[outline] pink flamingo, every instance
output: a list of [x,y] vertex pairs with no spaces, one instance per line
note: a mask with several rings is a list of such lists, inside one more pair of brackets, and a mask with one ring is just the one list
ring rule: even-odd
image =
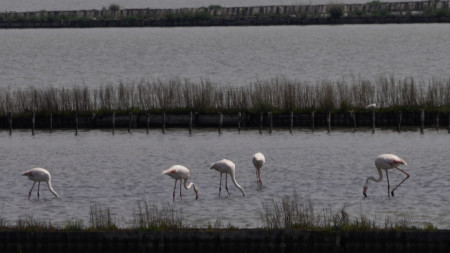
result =
[[219,198],[220,197],[221,191],[222,174],[226,173],[225,178],[225,187],[229,195],[231,195],[230,194],[227,187],[227,175],[229,174],[235,186],[242,192],[243,196],[245,196],[245,194],[244,190],[237,182],[235,176],[235,164],[231,161],[227,159],[223,159],[212,164],[210,168],[210,169],[214,169],[220,173]]
[[198,199],[199,193],[199,191],[196,185],[192,182],[187,185],[187,181],[190,177],[190,173],[189,169],[184,166],[180,165],[173,165],[173,166],[166,170],[161,173],[164,174],[168,175],[174,179],[175,179],[175,182],[173,194],[173,201],[175,201],[175,194],[177,181],[180,180],[180,198],[182,201],[182,194],[181,190],[182,184],[182,180],[184,180],[184,187],[187,191],[188,190],[193,186],[195,194],[196,194],[196,199]]
[[265,158],[263,154],[259,152],[255,154],[254,155],[252,161],[256,169],[257,180],[257,184],[259,184],[261,188],[262,186],[262,180],[261,176],[262,172],[262,166],[263,166],[265,162]]
[[30,199],[31,194],[36,182],[38,182],[38,189],[37,194],[39,200],[40,194],[39,195],[40,186],[40,182],[46,182],[50,191],[58,198],[58,194],[53,190],[51,183],[51,177],[50,173],[46,170],[42,168],[34,168],[22,173],[23,176],[27,176],[30,180],[34,181],[34,183],[30,190],[28,199]]
[[369,181],[371,180],[375,182],[379,182],[381,181],[383,177],[381,169],[382,170],[386,171],[386,176],[388,184],[388,197],[390,192],[390,187],[388,175],[388,170],[393,168],[397,169],[405,174],[406,174],[406,178],[402,181],[391,191],[391,195],[394,196],[394,191],[405,181],[410,177],[410,175],[398,167],[398,165],[407,165],[407,163],[402,159],[395,155],[391,154],[382,154],[377,157],[375,161],[375,164],[379,174],[379,178],[377,180],[373,177],[368,177],[364,185],[363,189],[363,193],[366,198],[367,196],[366,192],[367,190]]

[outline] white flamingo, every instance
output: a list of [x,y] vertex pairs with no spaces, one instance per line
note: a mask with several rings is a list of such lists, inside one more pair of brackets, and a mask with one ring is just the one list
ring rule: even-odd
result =
[[190,173],[189,169],[184,166],[180,165],[173,165],[173,166],[166,170],[161,173],[164,174],[168,175],[174,179],[175,179],[175,182],[173,194],[173,201],[175,201],[175,194],[177,181],[180,180],[180,198],[182,201],[182,191],[181,193],[182,182],[184,179],[184,187],[187,191],[188,190],[193,186],[195,194],[196,194],[196,199],[198,199],[199,193],[199,191],[196,185],[192,182],[187,185],[187,181],[190,177]]
[[210,168],[210,169],[214,169],[220,173],[220,174],[219,197],[221,193],[221,188],[222,176],[225,172],[225,187],[229,195],[231,195],[230,194],[227,187],[227,175],[230,175],[232,181],[237,188],[239,188],[243,195],[244,197],[245,195],[244,189],[237,183],[235,176],[235,164],[231,161],[227,159],[223,159],[212,164]]
[[255,154],[254,153],[252,161],[256,169],[257,180],[257,184],[261,186],[259,187],[262,187],[262,180],[261,176],[262,172],[262,166],[263,166],[265,162],[265,158],[263,154],[259,152]]
[[[410,175],[398,167],[398,165],[407,165],[407,163],[402,159],[395,155],[391,154],[383,154],[378,156],[375,160],[375,165],[377,169],[379,174],[379,178],[377,180],[373,177],[368,177],[365,184],[364,183],[363,192],[364,196],[367,197],[366,191],[367,191],[369,181],[371,180],[375,182],[379,182],[381,181],[383,177],[381,169],[382,170],[386,171],[386,176],[388,184],[388,195],[389,197],[389,192],[393,197],[394,195],[394,191],[406,180],[410,177]],[[393,168],[397,169],[405,174],[406,174],[406,178],[402,181],[390,192],[390,185],[389,182],[388,174],[388,170]]]
[[51,176],[49,172],[45,169],[41,168],[34,168],[22,173],[23,176],[27,176],[30,180],[34,181],[33,185],[30,190],[28,199],[30,199],[31,194],[36,182],[38,182],[38,189],[37,194],[39,200],[40,194],[39,195],[40,186],[40,182],[46,182],[50,191],[57,197],[58,197],[58,195],[54,190],[52,187],[51,182]]

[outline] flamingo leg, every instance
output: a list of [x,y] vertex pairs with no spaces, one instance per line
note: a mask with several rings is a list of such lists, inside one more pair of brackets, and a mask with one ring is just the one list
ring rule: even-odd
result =
[[182,180],[180,180],[180,185],[179,183],[180,189],[180,198],[182,201]]
[[406,178],[402,181],[392,190],[391,195],[394,196],[394,191],[405,181],[410,177],[410,175],[401,169],[397,167],[394,167],[399,170],[405,174],[406,174]]
[[176,178],[175,182],[173,194],[173,203],[175,200],[175,196],[176,186],[177,180]]
[[390,191],[390,187],[388,175],[388,171],[386,170],[385,169],[386,175],[386,176],[388,184],[388,196],[390,196],[390,193],[389,195]]
[[37,194],[39,200],[40,194],[39,195],[40,190],[40,182],[38,182],[38,189]]
[[262,169],[260,168],[258,168],[259,183],[259,184],[262,189],[262,179],[261,175],[262,173]]
[[221,187],[222,177],[222,173],[220,173],[220,178],[219,191],[219,198],[221,195]]
[[225,179],[225,187],[227,191],[229,196],[230,196],[230,195],[227,185],[227,180],[228,174],[226,174]]
[[34,181],[34,183],[31,188],[29,192],[29,196],[28,199],[30,199],[31,194],[35,184],[37,181]]

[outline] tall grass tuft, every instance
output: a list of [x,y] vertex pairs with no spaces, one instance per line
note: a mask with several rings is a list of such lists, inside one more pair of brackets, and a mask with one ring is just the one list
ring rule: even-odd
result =
[[90,206],[90,225],[91,225],[90,229],[95,230],[99,230],[103,231],[104,230],[108,231],[113,230],[117,230],[117,226],[113,220],[109,207],[104,207],[100,204],[94,204]]
[[19,230],[20,231],[30,231],[34,232],[41,231],[53,231],[58,229],[56,226],[52,225],[49,221],[47,222],[39,220],[35,218],[30,214],[28,214],[20,217],[17,221],[15,229]]
[[178,230],[187,228],[186,222],[181,210],[176,210],[168,204],[158,207],[158,205],[151,203],[150,204],[146,201],[137,201],[137,209],[134,215],[133,227],[142,230],[160,231],[161,230]]

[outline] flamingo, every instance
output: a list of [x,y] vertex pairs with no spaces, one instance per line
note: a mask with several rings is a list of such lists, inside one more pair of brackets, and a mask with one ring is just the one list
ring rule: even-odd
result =
[[370,104],[365,107],[367,109],[372,109],[373,110],[377,108],[375,107],[377,107],[375,103],[371,104]]
[[27,176],[30,180],[34,181],[34,183],[30,190],[28,199],[30,199],[31,194],[36,182],[38,182],[38,189],[37,194],[39,200],[39,196],[40,182],[46,182],[50,191],[57,197],[58,197],[58,195],[54,190],[52,187],[51,182],[51,176],[49,172],[45,169],[41,168],[34,168],[22,173],[23,176]]
[[162,172],[162,174],[164,174],[168,175],[174,179],[175,179],[175,182],[173,194],[173,201],[175,201],[175,194],[177,181],[180,180],[180,198],[182,201],[182,191],[181,193],[182,180],[184,180],[184,187],[187,191],[188,190],[193,186],[195,194],[196,194],[196,199],[198,199],[199,193],[199,191],[196,185],[192,182],[187,185],[187,181],[190,177],[190,173],[189,169],[184,166],[180,165],[173,165],[168,169]]
[[366,191],[367,191],[369,181],[371,180],[375,182],[379,182],[383,179],[382,170],[386,171],[386,176],[388,184],[388,195],[389,197],[390,187],[388,175],[388,170],[393,168],[397,169],[405,174],[406,174],[406,178],[402,181],[391,191],[391,195],[394,196],[394,191],[405,181],[411,176],[403,170],[399,168],[398,169],[398,165],[407,165],[407,164],[404,160],[393,154],[383,154],[378,156],[375,160],[375,164],[379,174],[379,178],[377,180],[373,177],[368,177],[365,184],[364,183],[363,192],[364,196],[367,197]]
[[225,187],[229,195],[231,195],[230,194],[227,187],[227,175],[229,174],[235,186],[242,192],[243,196],[245,196],[245,194],[244,190],[237,182],[235,178],[235,164],[231,161],[227,159],[223,159],[221,160],[216,162],[211,165],[210,169],[214,169],[218,171],[220,174],[219,196],[220,198],[221,190],[222,174],[224,173],[226,174],[225,179]]
[[259,184],[262,188],[262,178],[261,180],[262,166],[263,166],[265,162],[265,158],[263,154],[259,152],[254,154],[252,161],[256,169],[257,180],[257,184]]

